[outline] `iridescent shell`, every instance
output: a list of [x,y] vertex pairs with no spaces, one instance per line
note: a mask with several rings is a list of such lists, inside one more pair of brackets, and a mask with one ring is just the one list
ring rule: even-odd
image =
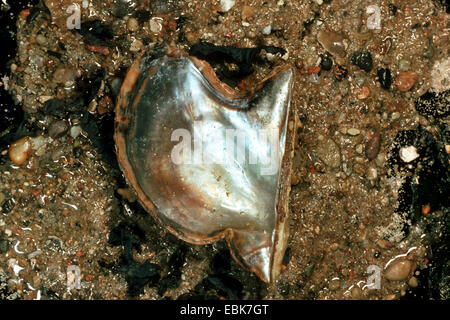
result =
[[[144,208],[171,232],[181,239],[194,244],[207,244],[226,238],[234,258],[267,282],[273,281],[279,274],[288,236],[288,223],[290,181],[295,132],[294,113],[289,106],[294,72],[290,67],[281,67],[258,86],[255,92],[241,95],[219,80],[207,62],[177,52],[154,59],[147,52],[138,57],[130,69],[122,86],[116,109],[116,123],[115,138],[118,161],[128,183],[132,186]],[[236,145],[236,155],[245,151],[245,160],[234,158]],[[237,134],[230,145],[229,134]]]

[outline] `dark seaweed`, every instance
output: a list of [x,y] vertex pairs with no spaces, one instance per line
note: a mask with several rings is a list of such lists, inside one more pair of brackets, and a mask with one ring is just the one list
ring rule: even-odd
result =
[[141,264],[134,260],[133,255],[133,248],[140,252],[140,239],[133,234],[129,227],[124,224],[121,224],[110,231],[109,244],[112,246],[123,246],[124,252],[120,260],[109,264],[102,261],[99,262],[100,266],[104,268],[109,269],[113,272],[122,274],[127,282],[128,286],[128,294],[133,297],[143,293],[143,288],[148,284],[154,287],[160,278],[160,267],[156,264],[151,264],[148,260]]
[[186,246],[182,245],[177,247],[175,251],[171,256],[168,262],[168,269],[167,275],[162,278],[159,282],[158,294],[161,296],[168,290],[171,289],[178,288],[181,283],[182,268],[184,264],[187,250]]
[[[449,216],[450,200],[448,196],[450,192],[450,173],[447,155],[443,147],[448,135],[448,131],[438,132],[436,137],[422,127],[416,129],[401,131],[397,134],[388,164],[391,169],[397,167],[397,171],[392,170],[392,174],[396,175],[400,172],[407,173],[405,181],[399,190],[399,205],[397,211],[401,214],[405,212],[413,225],[420,225],[425,232],[426,236],[424,240],[431,249],[431,265],[420,272],[419,279],[420,286],[406,295],[404,299],[450,299],[449,281],[450,277],[450,261],[448,253],[448,248],[450,241],[450,235],[449,230],[450,220]],[[420,157],[406,165],[399,157],[399,149],[403,146],[415,145]],[[429,214],[425,216],[420,212],[423,205],[429,205],[431,209]],[[406,223],[404,230],[408,233],[408,227]]]
[[204,42],[191,46],[190,55],[194,56],[207,61],[214,68],[216,68],[225,62],[232,62],[237,64],[239,70],[229,70],[226,68],[222,68],[216,72],[220,80],[234,87],[235,87],[240,80],[253,73],[254,69],[253,65],[256,61],[259,54],[262,50],[272,54],[276,54],[278,53],[283,54],[287,51],[281,48],[270,46],[261,46],[254,48],[239,48],[228,46],[217,46],[213,44]]
[[82,35],[85,42],[90,45],[112,47],[113,45],[111,41],[114,37],[113,29],[110,26],[99,20],[91,20],[81,23],[81,28],[77,31]]

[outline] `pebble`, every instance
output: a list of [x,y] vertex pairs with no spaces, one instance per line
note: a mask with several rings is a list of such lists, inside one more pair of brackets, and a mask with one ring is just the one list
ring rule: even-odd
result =
[[360,134],[360,130],[356,128],[351,128],[347,130],[347,134],[351,135],[352,136],[356,136]]
[[378,179],[377,178],[377,169],[373,167],[369,167],[367,170],[366,177],[367,175],[367,179],[372,180]]
[[401,115],[399,112],[393,112],[391,115],[391,119],[394,120],[394,121],[399,119]]
[[141,40],[137,39],[136,39],[131,43],[130,48],[129,50],[133,52],[137,52],[141,50],[143,48],[143,44]]
[[139,24],[138,20],[134,18],[130,18],[127,22],[127,29],[132,32],[134,32],[138,30],[139,28]]
[[162,28],[162,24],[161,23],[162,19],[157,17],[151,18],[149,24],[151,32],[156,33],[157,33],[161,32]]
[[406,280],[410,272],[413,265],[412,261],[400,258],[390,263],[389,265],[384,272],[384,276],[389,280],[394,281],[399,281]]
[[36,36],[36,41],[39,45],[43,46],[47,45],[47,38],[44,36],[40,34]]
[[223,12],[228,12],[235,4],[235,0],[220,0],[220,11]]
[[324,70],[328,71],[332,69],[333,63],[332,59],[326,56],[322,56],[321,59],[320,66],[322,70]]
[[122,18],[128,14],[132,12],[132,11],[136,6],[137,4],[135,0],[114,0],[111,8],[111,12],[115,17]]
[[292,171],[291,176],[291,185],[297,185],[299,183],[299,179],[297,175],[294,171]]
[[341,158],[340,151],[338,146],[333,140],[329,138],[326,138],[318,144],[316,151],[319,158],[324,162],[327,167],[332,168],[336,168],[340,167],[341,163]]
[[65,135],[67,132],[69,128],[67,123],[65,121],[61,120],[54,122],[50,125],[48,132],[50,137],[54,139],[57,139]]
[[370,91],[368,87],[364,86],[364,88],[363,86],[357,96],[358,99],[363,100],[369,97],[370,93]]
[[75,139],[81,134],[82,130],[80,126],[72,126],[70,130],[70,136]]
[[358,154],[362,154],[363,152],[363,148],[364,148],[362,144],[358,144],[355,149]]
[[250,6],[246,5],[244,5],[241,12],[241,19],[245,21],[249,21],[252,20],[253,17],[255,12],[254,13],[254,8]]
[[9,200],[4,201],[4,202],[1,207],[1,209],[2,213],[6,214],[10,212],[14,209],[15,205],[15,200],[12,198],[7,199]]
[[418,282],[417,278],[413,276],[413,277],[410,278],[408,282],[408,285],[413,288],[416,288],[418,286]]
[[359,289],[359,287],[355,285],[351,290],[351,295],[353,299],[357,299],[358,300],[362,298],[362,291],[360,287]]
[[418,79],[418,75],[416,72],[412,71],[404,71],[399,74],[395,80],[394,84],[395,84],[398,89],[399,90],[403,92],[409,91],[414,85],[417,81]]
[[335,56],[344,57],[346,54],[346,50],[344,42],[344,38],[341,34],[328,30],[322,30],[318,32],[317,37],[318,42],[331,54]]
[[0,240],[0,254],[4,254],[8,252],[10,247],[10,244],[8,240]]
[[267,25],[269,26],[264,27],[261,32],[262,32],[263,35],[270,35],[271,31],[271,25]]
[[340,282],[338,278],[336,278],[332,279],[329,283],[329,289],[332,291],[334,291],[340,288]]
[[378,78],[382,89],[389,90],[392,83],[392,78],[390,70],[387,68],[379,68],[377,72]]
[[401,159],[406,163],[408,163],[416,159],[420,156],[417,152],[417,149],[413,146],[406,146],[408,147],[404,147],[400,148],[399,153]]
[[373,136],[368,139],[365,145],[365,151],[366,157],[370,160],[374,160],[377,156],[380,150],[381,142],[381,136],[379,133],[375,133]]
[[351,57],[351,63],[357,66],[363,70],[367,72],[370,72],[372,68],[373,64],[371,53],[367,51],[359,51],[354,53]]
[[26,136],[22,138],[13,143],[9,148],[8,153],[10,159],[14,164],[19,165],[23,164],[28,158],[31,153],[31,142],[28,136]]

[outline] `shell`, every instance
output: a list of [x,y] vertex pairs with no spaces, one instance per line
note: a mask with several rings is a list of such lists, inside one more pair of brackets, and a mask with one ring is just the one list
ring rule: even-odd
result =
[[[181,239],[194,244],[207,244],[226,238],[233,257],[243,266],[254,272],[264,281],[271,282],[278,277],[287,241],[290,183],[295,134],[294,111],[289,107],[294,73],[291,67],[280,68],[258,86],[256,91],[243,95],[238,93],[218,79],[209,64],[180,52],[173,52],[159,58],[153,58],[150,53],[142,53],[130,68],[122,86],[116,108],[115,138],[118,161],[128,182],[136,192],[140,203],[171,232]],[[244,159],[235,156],[235,145],[237,154],[246,153]]]

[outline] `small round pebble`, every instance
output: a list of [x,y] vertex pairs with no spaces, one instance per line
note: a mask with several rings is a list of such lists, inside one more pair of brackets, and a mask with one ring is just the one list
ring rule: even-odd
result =
[[322,141],[321,141],[317,147],[316,151],[319,158],[324,162],[327,167],[332,168],[336,168],[340,167],[341,163],[341,157],[340,150],[338,146],[332,139],[328,138],[327,138]]
[[138,20],[134,18],[130,18],[127,23],[127,29],[132,32],[134,32],[138,30],[139,28],[139,24]]
[[416,72],[412,71],[404,71],[406,72],[401,72],[397,77],[394,83],[398,90],[405,92],[410,90],[418,80],[418,75]]
[[331,280],[329,284],[329,288],[331,291],[335,291],[335,290],[339,289],[340,285],[340,282],[338,278],[335,278]]
[[8,154],[10,159],[14,164],[19,165],[23,164],[28,158],[31,153],[31,148],[32,146],[30,140],[28,136],[27,136],[20,139],[15,142],[9,147]]
[[333,65],[333,60],[326,56],[322,56],[322,58],[320,64],[321,69],[323,70],[330,71]]
[[405,280],[407,279],[412,267],[413,263],[412,261],[404,259],[397,259],[389,264],[389,265],[384,272],[384,276],[389,280],[394,281],[400,281]]
[[359,289],[359,287],[355,285],[351,290],[351,295],[353,299],[357,299],[358,300],[362,298],[362,291],[360,287]]
[[418,285],[418,281],[416,277],[411,277],[408,282],[408,285],[413,288],[416,288]]
[[50,137],[54,139],[57,139],[65,135],[67,132],[69,128],[67,123],[65,121],[61,120],[59,121],[57,121],[51,124],[48,131]]
[[360,130],[356,128],[351,128],[347,130],[347,133],[352,136],[356,136],[360,134]]
[[262,34],[265,35],[270,35],[271,31],[271,26],[269,25],[265,27],[262,29]]
[[37,34],[36,41],[39,45],[44,46],[47,44],[47,38],[44,36],[40,34],[38,36]]

